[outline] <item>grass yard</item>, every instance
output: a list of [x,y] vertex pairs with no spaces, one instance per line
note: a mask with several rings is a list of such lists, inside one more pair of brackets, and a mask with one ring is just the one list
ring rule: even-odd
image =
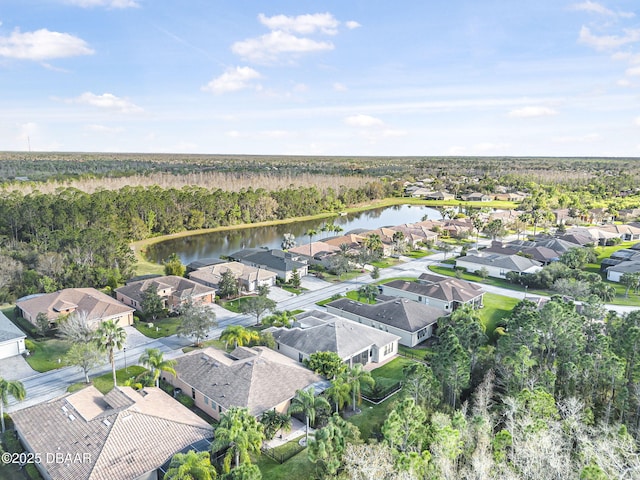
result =
[[[148,337],[156,339],[173,335],[177,333],[177,330],[181,324],[181,320],[180,317],[170,317],[148,322],[141,321],[133,325],[139,332]],[[148,327],[148,323],[152,323],[154,327]]]
[[379,285],[398,280],[407,281],[412,282],[417,280],[417,277],[410,277],[406,276],[404,277],[395,277],[387,279],[379,280],[374,283],[375,285]]
[[260,455],[255,462],[261,471],[263,480],[299,479],[308,479],[315,478],[314,474],[316,466],[309,461],[307,451],[305,449],[282,464],[280,464],[274,460],[264,455]]
[[[348,420],[359,428],[361,433],[361,437],[364,441],[372,437],[376,437],[380,432],[381,427],[385,420],[394,402],[398,399],[397,394],[378,405],[375,405],[363,399],[361,406],[362,413],[349,417]],[[404,376],[402,370],[407,365],[415,363],[415,361],[404,357],[399,357],[386,364],[372,371],[371,374],[374,380],[390,384],[403,380]]]
[[492,343],[497,340],[497,335],[495,332],[496,327],[500,324],[502,320],[510,314],[512,310],[519,301],[518,299],[490,293],[484,293],[484,308],[478,311],[487,335]]
[[382,268],[388,268],[396,265],[400,263],[401,263],[399,259],[391,258],[392,257],[387,257],[380,260],[372,262],[370,264],[375,267]]
[[433,254],[433,252],[429,251],[421,250],[417,250],[415,251],[411,251],[407,253],[402,254],[403,256],[414,259],[424,258],[425,257]]
[[638,242],[636,241],[629,241],[627,242],[623,242],[617,245],[611,246],[599,246],[594,248],[597,257],[597,261],[598,265],[601,263],[604,258],[609,258],[613,252],[623,249],[628,248]]
[[250,297],[240,297],[233,300],[223,301],[219,304],[224,308],[235,313],[242,313],[241,309],[243,304],[247,302]]
[[[131,378],[134,378],[146,371],[146,369],[140,366],[134,365],[129,367],[126,369],[121,369],[116,371],[116,376],[118,385],[123,385],[125,381]],[[103,375],[93,378],[92,383],[101,393],[105,394],[113,389],[113,377],[111,371]]]
[[368,304],[376,304],[376,299],[370,300],[364,297],[359,297],[358,292],[357,290],[355,290],[347,292],[346,297],[352,300],[359,301],[357,302]]
[[[58,339],[53,338],[44,340],[32,340],[36,346],[35,351],[31,351],[31,355],[25,358],[33,370],[40,372],[44,372],[60,368],[63,366],[62,360],[64,356],[71,347],[71,343]],[[59,358],[61,361],[57,362]]]

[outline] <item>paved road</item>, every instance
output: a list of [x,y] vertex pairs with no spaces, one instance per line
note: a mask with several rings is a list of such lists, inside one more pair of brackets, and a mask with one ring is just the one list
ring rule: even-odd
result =
[[[72,367],[66,367],[57,370],[37,374],[21,380],[27,390],[27,398],[21,402],[16,402],[11,396],[8,409],[9,412],[20,409],[55,398],[65,393],[68,386],[84,380],[83,373]],[[315,303],[336,294],[343,294],[351,290],[356,290],[365,284],[375,282],[368,273],[338,284],[317,281],[308,283],[316,290],[309,290],[297,296],[278,301],[278,310],[300,310],[321,309]],[[155,340],[143,336],[131,327],[127,327],[130,331],[126,351],[117,352],[116,365],[118,369],[134,364],[146,348],[157,348],[164,352],[167,359],[181,356],[183,347],[192,344],[190,340],[176,335]],[[440,253],[419,259],[409,259],[405,262],[380,271],[380,279],[399,277],[417,277],[428,270],[428,266],[440,263],[444,258],[444,254]],[[233,313],[213,304],[219,325],[208,333],[208,338],[218,338],[223,330],[229,325],[238,325],[249,326],[255,324],[255,317]],[[523,299],[526,293],[480,283],[485,291],[509,297]],[[608,310],[625,313],[638,308],[615,305],[605,305]],[[103,368],[91,372],[91,377],[111,371],[110,366],[106,364]]]

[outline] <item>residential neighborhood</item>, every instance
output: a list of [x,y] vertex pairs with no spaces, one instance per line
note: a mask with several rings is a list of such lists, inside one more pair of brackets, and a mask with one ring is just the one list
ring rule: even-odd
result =
[[[435,220],[350,232],[281,250],[247,249],[230,254],[227,258],[192,262],[184,276],[164,275],[135,278],[108,294],[92,288],[69,288],[50,293],[25,296],[16,302],[15,314],[36,328],[41,320],[53,331],[70,317],[84,321],[89,329],[99,332],[105,323],[113,323],[138,343],[115,348],[113,375],[139,363],[135,355],[148,345],[161,345],[155,378],[161,389],[145,383],[144,377],[130,377],[130,386],[116,384],[106,394],[91,385],[74,392],[11,406],[11,417],[17,437],[27,451],[41,456],[61,445],[77,445],[64,451],[73,457],[87,455],[87,463],[46,461],[37,466],[43,478],[162,478],[174,453],[211,449],[216,424],[240,408],[261,424],[277,414],[285,417],[295,410],[301,392],[312,392],[316,398],[331,398],[336,378],[311,368],[324,355],[333,355],[341,363],[340,372],[360,368],[372,373],[395,361],[431,351],[455,318],[486,310],[487,298],[522,298],[541,272],[563,262],[576,251],[592,252],[593,248],[623,243],[600,262],[606,280],[636,288],[628,279],[640,273],[640,248],[633,225],[575,227],[551,235],[546,232],[521,240],[517,234],[497,240],[485,231],[479,243],[475,227],[464,218]],[[207,345],[190,347],[189,335],[178,326],[171,343],[160,343],[141,334],[139,317],[147,319],[148,331],[162,336],[163,327],[173,314],[179,323],[186,305],[210,310],[217,319],[200,334]],[[4,315],[0,315],[0,367],[30,354],[26,334]],[[412,277],[394,274],[393,269],[384,267],[379,281],[373,277],[374,265],[386,259]],[[260,298],[268,300],[263,307],[248,307],[236,314],[225,303],[243,300],[257,305]],[[554,285],[547,296],[530,296],[529,301],[539,310],[552,301]],[[230,277],[237,293],[223,301],[219,294]],[[154,302],[169,318],[149,321]],[[302,417],[293,420],[298,435],[309,431]],[[392,395],[403,387],[401,380],[386,393]],[[485,283],[493,278],[503,282],[499,288]],[[298,278],[300,290],[285,290]],[[130,437],[137,438],[135,450],[127,447]],[[150,347],[139,361],[149,363]],[[322,279],[336,270],[333,283]],[[492,212],[488,212],[483,224],[491,223]],[[350,278],[342,281],[341,276],[350,270]],[[505,328],[498,322],[490,328]],[[150,447],[162,442],[162,449]],[[416,258],[404,256],[412,251]]]

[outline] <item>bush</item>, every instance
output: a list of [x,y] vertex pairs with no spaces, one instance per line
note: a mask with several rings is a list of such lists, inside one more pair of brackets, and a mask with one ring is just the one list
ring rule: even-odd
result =
[[37,349],[37,344],[33,341],[29,339],[25,339],[25,344],[26,350],[27,348],[32,355]]
[[176,398],[181,404],[190,409],[194,407],[195,403],[193,399],[189,396],[182,393],[179,393]]

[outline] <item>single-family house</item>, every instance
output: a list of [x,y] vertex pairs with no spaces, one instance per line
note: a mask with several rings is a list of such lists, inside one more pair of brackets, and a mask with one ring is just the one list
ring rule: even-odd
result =
[[489,276],[496,278],[506,278],[507,273],[514,272],[520,275],[534,273],[540,270],[542,267],[540,262],[517,255],[510,255],[490,254],[485,256],[475,255],[467,255],[456,259],[456,267],[461,267],[465,268],[470,272],[475,272],[486,267]]
[[612,225],[608,225],[600,227],[599,228],[604,231],[617,234],[623,241],[631,241],[640,240],[640,228],[630,225],[610,224]]
[[25,353],[25,342],[26,335],[8,318],[0,311],[0,360]]
[[301,362],[313,353],[321,351],[331,351],[336,353],[350,366],[359,363],[364,365],[382,362],[395,356],[398,351],[399,336],[385,331],[351,321],[343,317],[317,310],[297,314],[293,328],[271,327],[265,330],[272,333],[276,342],[276,350],[293,359]]
[[620,282],[622,276],[626,273],[634,273],[632,274],[640,273],[640,261],[636,260],[631,260],[627,261],[623,261],[615,265],[611,266],[606,269],[607,275],[607,280],[615,282]]
[[300,277],[308,275],[308,265],[299,255],[287,252],[277,249],[268,250],[262,249],[244,249],[229,255],[230,259],[250,266],[264,268],[276,273],[277,277],[287,282],[291,280],[294,271],[297,271]]
[[392,227],[394,230],[402,232],[404,235],[408,245],[413,248],[419,247],[421,242],[430,242],[435,243],[438,238],[438,234],[422,226],[414,224],[405,224]]
[[47,294],[32,295],[18,300],[16,306],[21,316],[35,325],[38,314],[45,313],[51,324],[55,324],[59,317],[75,313],[85,315],[89,324],[95,326],[104,321],[112,320],[121,326],[132,325],[134,309],[117,300],[93,288],[70,288]]
[[284,414],[296,392],[323,381],[322,377],[304,367],[297,362],[277,352],[264,347],[239,347],[229,353],[210,347],[203,350],[194,351],[176,359],[175,375],[163,371],[163,377],[171,384],[193,399],[196,406],[217,420],[228,409],[235,406],[247,408],[252,415],[259,416],[267,410],[275,410]]
[[455,195],[444,191],[435,191],[437,192],[432,192],[424,195],[425,200],[451,200],[455,199]]
[[104,395],[91,385],[79,391],[11,413],[12,418],[19,438],[27,451],[41,460],[34,464],[46,480],[153,480],[159,478],[156,470],[176,453],[196,443],[212,439],[214,431],[210,425],[159,388],[149,387],[136,391],[129,387],[117,387]]
[[607,245],[611,243],[612,239],[619,238],[619,234],[607,231],[602,229],[598,227],[574,227],[566,231],[566,235],[580,235],[589,238],[594,245],[599,245],[603,246]]
[[474,308],[482,308],[484,292],[481,286],[460,279],[426,274],[422,274],[416,283],[402,280],[395,280],[381,285],[383,295],[405,298],[443,310],[448,314],[454,311],[462,305],[470,305]]
[[410,193],[411,196],[415,198],[425,198],[430,195],[434,193],[430,188],[423,187],[419,187],[408,191],[407,189],[407,193]]
[[415,302],[404,298],[396,298],[370,305],[358,302],[345,298],[341,298],[326,305],[328,312],[371,327],[400,336],[399,343],[406,346],[413,347],[429,338],[433,335],[438,319],[449,314],[440,308]]
[[171,275],[130,282],[124,286],[115,289],[116,299],[138,310],[142,311],[141,304],[143,298],[143,294],[150,286],[155,286],[158,294],[162,299],[165,308],[173,310],[190,301],[194,303],[212,303],[215,299],[215,289],[186,278]]
[[493,200],[495,198],[491,195],[479,192],[474,192],[460,196],[465,201],[473,201],[488,202]]
[[225,272],[231,272],[237,281],[239,289],[248,292],[253,292],[257,290],[258,286],[273,286],[276,282],[276,273],[269,270],[254,267],[243,264],[239,262],[225,262],[199,268],[188,274],[189,279],[195,281],[213,289],[218,290],[218,286]]
[[340,251],[340,247],[328,243],[324,241],[317,241],[304,245],[300,245],[296,247],[289,249],[288,252],[297,255],[311,265],[322,265],[327,266],[332,255]]

